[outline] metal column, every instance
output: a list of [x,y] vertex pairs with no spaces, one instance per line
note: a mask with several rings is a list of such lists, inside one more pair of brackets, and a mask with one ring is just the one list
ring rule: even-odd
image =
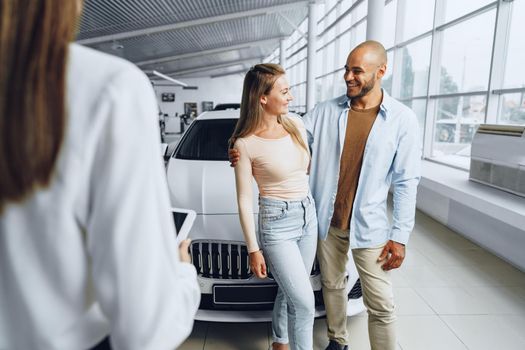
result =
[[383,20],[384,6],[385,0],[368,0],[367,26],[366,37],[367,40],[374,40],[382,42],[383,36]]
[[315,85],[315,77],[316,55],[316,28],[317,6],[314,0],[309,3],[308,14],[308,22],[307,57],[307,66],[306,89],[306,111],[310,111],[314,106],[316,102],[316,98],[315,94],[316,90]]
[[279,63],[285,70],[286,68],[286,64],[285,45],[285,40],[286,39],[282,38],[280,40],[280,58]]

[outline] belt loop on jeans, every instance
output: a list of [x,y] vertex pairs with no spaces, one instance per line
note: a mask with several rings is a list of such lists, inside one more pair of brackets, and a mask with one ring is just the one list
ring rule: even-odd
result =
[[309,198],[307,197],[302,200],[301,201],[302,206],[305,208],[307,207],[310,202]]

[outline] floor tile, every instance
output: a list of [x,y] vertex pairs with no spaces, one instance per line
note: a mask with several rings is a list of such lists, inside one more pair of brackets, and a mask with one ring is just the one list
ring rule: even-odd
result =
[[479,297],[475,297],[467,292],[466,290],[460,287],[431,287],[429,288],[415,288],[416,291],[435,312],[440,315],[448,314],[455,315],[460,315],[489,314],[491,311],[490,307],[486,301]]
[[[368,336],[368,324],[367,322],[368,318],[366,312],[357,316],[349,317],[347,321],[347,327],[349,335],[349,347],[353,350],[370,350],[370,346]],[[328,343],[326,324],[326,319],[320,319],[315,321],[314,332],[314,350],[324,350]]]
[[178,349],[181,350],[200,350],[204,349],[205,340],[207,331],[209,324],[208,322],[195,321],[194,324],[191,335],[189,337]]
[[474,297],[482,300],[487,304],[490,314],[525,315],[525,300],[524,300],[520,290],[513,289],[513,287],[494,287],[475,287],[466,289],[467,292]]
[[401,272],[405,268],[403,265],[402,267],[396,270],[392,271],[391,276],[392,282],[394,287],[401,287],[399,288],[411,287],[411,285],[409,281],[405,275]]
[[[348,318],[347,325],[349,336],[349,348],[352,350],[371,350],[369,339],[368,328],[368,317],[365,311],[363,313]],[[326,318],[315,320],[314,329],[314,350],[324,350],[328,343],[326,324]],[[401,346],[398,344],[397,350],[402,350]]]
[[313,346],[314,350],[324,350],[328,342],[327,337],[326,319],[324,318],[320,318],[315,320],[314,324],[313,337]]
[[348,331],[350,339],[349,340],[349,348],[359,350],[370,350],[370,346],[368,328],[368,317],[365,313],[364,317],[352,317],[348,319],[347,324]]
[[440,266],[469,266],[490,265],[506,263],[489,253],[480,249],[465,249],[459,250],[451,249],[448,245],[444,249],[434,246],[425,250],[420,249],[425,256],[435,265]]
[[502,285],[509,286],[525,286],[525,273],[519,270],[513,266],[509,264],[503,263],[505,264],[484,265],[478,266],[478,268],[488,274],[492,274],[498,278]]
[[405,258],[403,262],[402,266],[407,267],[415,267],[428,266],[433,265],[433,262],[429,259],[417,249],[408,247],[407,249]]
[[406,266],[408,267],[402,267],[399,271],[408,282],[409,286],[414,288],[419,287],[449,287],[458,286],[458,281],[453,278],[449,275],[435,266],[430,266],[412,267]]
[[454,332],[466,345],[469,349],[478,350],[492,350],[496,349],[515,350],[521,350],[525,349],[525,335],[523,331],[525,328],[525,317],[484,315],[478,316],[467,316],[463,315],[451,316],[443,316],[442,318]]
[[436,314],[432,316],[399,316],[397,324],[398,326],[398,342],[403,350],[464,350],[468,349],[462,342]]
[[514,287],[516,286],[510,286],[509,289],[511,289],[518,295],[524,299],[525,299],[525,287],[523,286]]
[[396,315],[434,315],[435,313],[433,309],[416,293],[414,289],[410,288],[400,288],[394,287],[394,298],[396,306]]
[[268,331],[269,323],[211,323],[210,321],[207,333],[204,350],[267,350],[270,344]]
[[504,286],[505,284],[501,277],[496,274],[489,271],[480,266],[445,266],[440,269],[445,273],[448,274],[452,279],[456,280],[457,284],[467,288],[473,287],[490,286]]

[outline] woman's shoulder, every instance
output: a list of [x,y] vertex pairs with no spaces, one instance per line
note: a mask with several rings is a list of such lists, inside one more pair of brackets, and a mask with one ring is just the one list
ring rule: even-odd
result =
[[245,148],[249,146],[250,142],[253,137],[253,135],[247,135],[245,136],[236,138],[234,143],[233,147],[238,149],[241,148]]
[[[116,102],[127,103],[129,102],[122,96],[121,91],[125,92],[138,91],[137,94],[153,91],[148,78],[143,72],[130,62],[118,57],[106,54],[87,47],[76,44],[71,44],[69,48],[70,50],[70,57],[68,67],[68,88],[77,91],[83,102],[90,96],[97,100],[100,96],[108,97],[108,91],[114,91],[117,96]],[[100,92],[105,90],[105,94]]]
[[293,114],[288,114],[286,117],[295,124],[298,128],[303,129],[305,128],[304,122],[303,122],[302,118],[297,115]]

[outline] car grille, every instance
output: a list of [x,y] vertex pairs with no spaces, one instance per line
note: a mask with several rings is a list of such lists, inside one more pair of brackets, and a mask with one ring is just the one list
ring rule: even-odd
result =
[[348,298],[351,299],[358,299],[362,297],[362,292],[360,279],[358,278],[352,289],[350,291],[348,295]]
[[[196,269],[199,277],[218,279],[249,279],[252,275],[249,266],[249,257],[246,245],[240,242],[194,240],[190,246],[192,262]],[[320,270],[316,259],[314,265],[311,271],[311,276],[319,275]],[[273,278],[268,266],[268,277]]]

